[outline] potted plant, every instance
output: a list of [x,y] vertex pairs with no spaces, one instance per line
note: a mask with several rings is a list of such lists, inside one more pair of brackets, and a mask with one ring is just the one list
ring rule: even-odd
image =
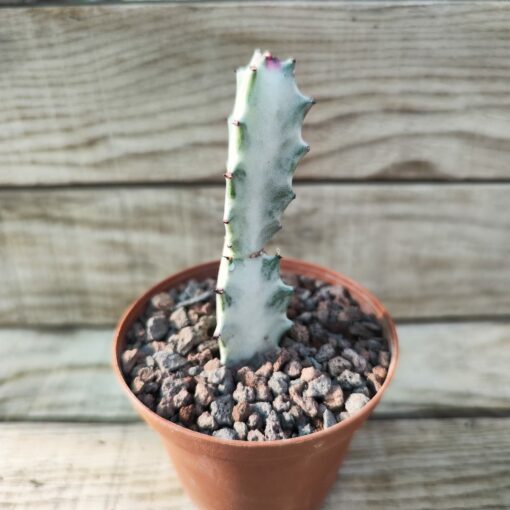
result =
[[377,405],[394,372],[398,354],[397,334],[391,317],[375,297],[353,281],[333,271],[313,264],[268,254],[263,247],[281,227],[281,214],[295,197],[291,184],[293,172],[299,159],[310,149],[301,137],[301,123],[314,101],[299,92],[294,79],[295,60],[281,61],[269,54],[256,51],[249,65],[237,71],[237,94],[230,120],[224,221],[226,233],[221,261],[194,266],[159,283],[135,301],[119,322],[114,338],[114,368],[117,376],[141,417],[160,434],[186,491],[201,509],[238,510],[270,509],[303,510],[319,508],[330,488],[353,435]]

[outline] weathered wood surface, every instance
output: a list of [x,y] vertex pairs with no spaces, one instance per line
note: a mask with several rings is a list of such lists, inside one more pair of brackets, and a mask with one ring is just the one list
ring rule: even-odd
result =
[[[376,417],[411,416],[435,417],[440,416],[509,415],[510,408],[510,323],[448,323],[400,325],[398,329],[401,342],[401,358],[396,377],[376,412]],[[0,330],[0,357],[3,367],[0,380],[0,420],[67,421],[133,421],[137,419],[114,377],[110,367],[111,331],[106,329],[83,329],[63,331],[7,330]]]
[[155,5],[10,9],[0,10],[0,36],[2,52],[0,67],[0,185],[26,185],[48,183],[221,180],[226,156],[226,118],[232,106],[234,87],[233,69],[248,60],[254,47],[270,48],[277,54],[298,56],[299,83],[303,91],[320,101],[309,115],[304,133],[313,150],[300,167],[297,177],[311,179],[332,178],[509,179],[510,155],[510,59],[510,3],[482,2],[425,2],[421,5],[392,2],[318,2],[287,5],[232,2],[202,5]]
[[[223,187],[151,187],[138,188],[23,191],[0,191],[0,281],[0,324],[114,324],[125,306],[150,284],[186,266],[220,256],[222,232]],[[377,294],[396,317],[423,317],[507,315],[510,309],[510,216],[506,213],[510,199],[510,185],[375,185],[309,185],[296,187],[298,198],[286,211],[283,231],[275,238],[284,255],[306,259],[337,269],[354,278]]]
[[[379,510],[407,509],[463,510],[506,509],[510,500],[510,419],[459,419],[455,420],[404,420],[369,422],[356,436],[339,478],[324,506],[324,510],[373,510],[375,504]],[[76,510],[134,510],[139,508],[189,510],[194,508],[180,488],[177,478],[156,435],[144,425],[2,424],[0,428],[0,506],[6,510],[36,509],[61,510],[72,508]]]

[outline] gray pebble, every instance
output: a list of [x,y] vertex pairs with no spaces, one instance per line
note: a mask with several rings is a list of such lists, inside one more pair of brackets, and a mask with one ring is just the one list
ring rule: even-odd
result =
[[361,393],[352,393],[346,401],[345,406],[346,411],[351,415],[358,411],[368,403],[370,399],[365,395]]
[[265,434],[266,439],[271,440],[276,440],[284,438],[280,422],[277,413],[274,411],[272,411],[266,419]]
[[344,412],[339,413],[338,418],[338,422],[344,421],[346,419],[350,417],[350,415],[349,413],[344,411]]
[[202,367],[198,366],[193,366],[188,369],[188,373],[189,375],[194,377],[199,375],[202,371]]
[[239,439],[244,440],[247,438],[248,430],[248,428],[246,424],[242,422],[235,422],[233,426],[233,427],[239,438]]
[[333,413],[328,409],[326,409],[323,414],[323,421],[324,429],[330,428],[331,427],[337,423],[336,419]]
[[226,373],[226,366],[222,366],[218,368],[213,370],[204,370],[204,376],[210,384],[219,384],[224,380]]
[[287,397],[283,395],[278,395],[274,400],[272,404],[274,409],[278,412],[282,412],[290,410],[291,404]]
[[331,380],[327,375],[322,374],[322,375],[308,383],[308,389],[304,392],[304,396],[309,397],[325,397],[328,393],[331,387]]
[[255,402],[250,405],[250,413],[256,412],[257,413],[263,417],[261,418],[267,419],[267,418],[272,411],[272,407],[270,403],[266,402]]
[[169,328],[169,324],[167,318],[163,316],[155,316],[148,319],[146,323],[147,339],[150,341],[163,339],[167,333]]
[[225,374],[225,376],[223,380],[218,386],[218,390],[220,394],[225,395],[232,395],[233,391],[234,391],[235,385],[234,378],[232,373],[227,367]]
[[367,385],[363,384],[362,385],[358,387],[353,390],[353,394],[355,393],[359,393],[364,395],[369,398],[370,398],[371,394],[369,389]]
[[153,355],[154,360],[161,370],[166,370],[170,372],[175,371],[184,366],[188,363],[186,359],[178,353],[174,353],[166,351],[159,351]]
[[320,371],[322,370],[322,366],[315,358],[311,356],[307,356],[305,359],[309,362],[309,364],[313,366],[316,370]]
[[274,372],[270,379],[269,378],[268,384],[271,390],[275,396],[283,394],[288,392],[289,386],[289,376],[279,370],[278,372]]
[[247,420],[247,424],[250,429],[258,429],[262,427],[263,421],[261,416],[257,412],[253,412],[255,413],[250,414]]
[[316,360],[321,363],[327,361],[335,356],[336,352],[335,348],[333,346],[328,343],[321,346],[315,357]]
[[337,356],[329,360],[328,365],[328,370],[332,377],[336,377],[340,375],[344,371],[352,368],[351,362],[340,356]]
[[311,434],[313,432],[313,428],[311,424],[309,423],[307,423],[298,427],[298,432],[299,436],[302,436]]
[[223,428],[213,432],[212,436],[219,438],[219,439],[234,440],[239,439],[235,430],[231,428]]
[[349,370],[344,370],[337,379],[339,384],[342,389],[347,390],[351,390],[364,384],[359,373],[353,372]]
[[233,401],[232,397],[229,395],[218,398],[212,402],[210,406],[211,414],[215,420],[219,425],[232,425],[233,421],[232,419]]
[[352,363],[353,367],[353,371],[360,373],[366,372],[367,366],[367,360],[354,350],[349,348],[342,351],[342,356],[347,359]]
[[233,398],[238,402],[251,402],[255,401],[255,391],[252,387],[244,386],[240,381],[237,385],[236,389],[233,394]]
[[283,430],[293,431],[295,424],[295,420],[293,416],[290,412],[282,412],[280,416],[280,422]]
[[206,411],[207,412],[204,412],[199,416],[197,420],[197,424],[200,429],[211,431],[216,429],[217,425],[214,419],[210,413]]
[[247,440],[250,441],[265,441],[265,437],[263,433],[256,429],[254,430],[250,430],[247,435]]

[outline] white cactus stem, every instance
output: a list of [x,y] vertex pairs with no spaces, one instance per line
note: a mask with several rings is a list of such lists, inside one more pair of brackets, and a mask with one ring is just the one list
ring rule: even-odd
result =
[[217,325],[215,334],[219,337],[222,360],[227,363],[236,362],[277,346],[281,335],[293,324],[286,316],[286,309],[291,291],[279,278],[279,258],[263,254],[264,246],[281,227],[281,217],[285,209],[295,196],[292,187],[292,177],[299,160],[310,148],[301,138],[301,127],[304,118],[314,101],[299,92],[294,79],[294,60],[281,61],[257,50],[248,66],[237,71],[237,92],[233,111],[229,119],[229,147],[227,165],[224,221],[226,231],[223,257],[218,278]]

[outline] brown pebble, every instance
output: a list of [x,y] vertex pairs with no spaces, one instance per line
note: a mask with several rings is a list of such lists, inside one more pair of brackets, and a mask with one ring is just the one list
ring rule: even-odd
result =
[[203,383],[199,382],[196,386],[195,391],[195,401],[204,406],[208,406],[214,398],[214,393],[210,387]]
[[367,384],[368,388],[373,392],[371,393],[376,393],[380,390],[382,386],[381,384],[373,373],[370,373],[367,378]]
[[237,379],[241,382],[246,386],[254,388],[257,386],[258,378],[253,370],[249,367],[244,366],[240,368],[237,372]]
[[302,369],[301,374],[301,379],[304,381],[308,382],[320,376],[321,375],[320,373],[315,367],[311,366],[312,367],[307,367]]
[[261,401],[268,402],[272,400],[271,392],[269,386],[264,382],[259,382],[256,387],[255,389],[256,393],[256,399],[257,401]]
[[256,375],[261,376],[267,379],[270,377],[273,372],[273,364],[269,361],[268,361],[262,365],[255,373]]
[[180,408],[179,411],[179,419],[182,423],[186,425],[190,424],[193,420],[195,416],[195,411],[193,403],[188,405]]
[[384,368],[388,368],[390,363],[390,353],[387,351],[380,351],[379,353],[379,357],[378,361],[380,365]]
[[221,367],[221,363],[219,359],[217,357],[206,362],[203,368],[204,368],[205,371],[213,371],[218,369]]
[[302,366],[300,362],[296,360],[290,360],[285,366],[283,371],[289,378],[294,379],[300,376],[302,368]]
[[295,321],[293,325],[290,329],[288,333],[289,337],[301,343],[308,344],[310,340],[309,332],[307,327]]
[[291,360],[291,356],[288,350],[284,348],[282,348],[278,356],[273,364],[273,371],[276,372],[280,371],[285,364]]
[[378,365],[372,369],[372,372],[377,380],[381,383],[383,383],[386,377],[387,373],[387,369],[382,366]]
[[249,415],[250,407],[248,403],[246,402],[241,402],[239,403],[233,407],[232,416],[235,422],[245,422]]
[[121,357],[122,365],[124,373],[130,373],[139,360],[143,359],[143,355],[138,349],[134,348],[134,349],[127,350],[123,352]]
[[344,398],[343,391],[341,387],[337,385],[332,385],[330,390],[324,399],[324,403],[328,409],[337,411],[341,409],[344,403]]

